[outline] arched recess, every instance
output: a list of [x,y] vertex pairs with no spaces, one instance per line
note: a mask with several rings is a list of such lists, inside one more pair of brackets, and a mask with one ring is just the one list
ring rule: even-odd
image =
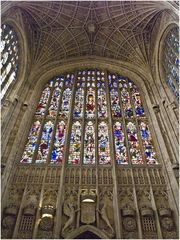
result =
[[22,100],[26,95],[28,91],[28,84],[26,84],[30,64],[29,57],[29,53],[28,42],[23,23],[20,14],[18,19],[14,19],[10,17],[2,16],[2,24],[7,24],[11,26],[17,34],[19,45],[19,67],[16,80],[11,85],[4,98],[2,102],[1,115],[2,119],[1,124],[1,136],[3,140],[1,144],[2,161],[1,162],[2,172],[8,164],[7,170],[8,172],[11,168],[12,163],[8,162],[8,158],[9,152],[12,147],[13,143],[15,139],[15,129],[19,127],[19,121],[22,117],[24,113],[22,110]]
[[179,26],[175,23],[171,23],[166,27],[162,33],[161,37],[159,41],[158,50],[158,58],[157,62],[159,77],[160,80],[166,94],[166,95],[170,102],[175,101],[176,101],[175,97],[172,92],[170,88],[167,84],[166,82],[166,78],[164,70],[162,65],[162,61],[164,49],[163,47],[165,39],[166,39],[167,35],[173,28]]
[[81,226],[81,227],[76,229],[68,235],[67,234],[66,239],[74,239],[79,235],[83,233],[89,231],[87,232],[91,232],[98,236],[101,239],[109,239],[109,237],[101,230],[91,225],[83,225],[85,226]]
[[7,95],[6,95],[5,99],[8,99],[8,101],[12,101],[20,94],[19,91],[21,87],[22,89],[22,84],[24,84],[24,79],[26,78],[27,74],[27,70],[29,65],[28,63],[29,51],[27,43],[27,38],[24,30],[20,23],[18,23],[15,19],[9,18],[7,18],[2,20],[1,24],[7,24],[11,26],[13,26],[12,27],[16,33],[18,38],[19,50],[19,69],[18,69],[16,81],[9,87],[11,88]]
[[[136,69],[130,64],[125,64],[121,62],[108,59],[98,58],[90,58],[85,58],[76,59],[59,64],[50,65],[48,69],[44,68],[37,71],[32,71],[30,76],[28,80],[32,82],[31,86],[33,86],[26,99],[28,106],[24,115],[22,119],[18,130],[16,136],[16,141],[11,151],[10,156],[10,161],[13,162],[13,165],[19,163],[29,131],[36,108],[39,99],[42,91],[42,89],[46,82],[53,77],[60,74],[74,71],[80,69],[90,68],[94,68],[109,71],[113,73],[118,73],[127,77],[136,83],[140,90],[143,102],[145,103],[145,110],[147,114],[152,132],[155,144],[164,168],[167,181],[169,186],[170,192],[170,197],[173,203],[174,212],[177,213],[178,205],[178,195],[177,197],[178,188],[177,184],[174,184],[174,175],[172,175],[172,171],[168,172],[166,168],[166,164],[168,164],[169,158],[168,152],[163,138],[162,133],[157,120],[153,107],[155,102],[153,98],[150,97],[153,95],[151,88],[152,81],[151,74],[147,71],[140,69]],[[13,168],[8,173],[10,175]],[[4,185],[2,191],[4,193]]]
[[170,30],[175,26],[179,25],[178,15],[171,15],[167,13],[162,16],[161,20],[158,25],[153,28],[156,29],[156,33],[154,32],[156,36],[153,43],[150,43],[153,45],[151,62],[152,70],[153,86],[152,84],[154,94],[156,101],[156,106],[158,110],[157,117],[166,146],[169,153],[169,159],[166,165],[168,165],[169,171],[172,171],[169,169],[175,168],[175,171],[178,172],[179,152],[179,138],[178,134],[179,130],[179,125],[178,121],[179,117],[179,110],[177,105],[177,101],[168,86],[165,79],[164,69],[162,67],[162,60],[163,46],[164,40]]

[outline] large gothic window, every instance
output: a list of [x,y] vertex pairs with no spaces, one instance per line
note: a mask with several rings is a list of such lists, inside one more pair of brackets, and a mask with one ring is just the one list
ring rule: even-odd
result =
[[11,85],[16,79],[17,75],[18,65],[19,52],[18,39],[17,35],[13,28],[9,25],[5,24],[2,25],[1,34],[1,43],[0,47],[1,57],[1,62],[0,66],[1,70],[0,84],[1,88],[1,98],[2,100]]
[[163,51],[163,65],[166,75],[166,81],[171,90],[174,94],[176,97],[178,101],[179,99],[179,27],[174,27],[167,35],[165,41]]
[[35,163],[62,164],[65,160],[68,165],[110,165],[114,160],[118,165],[147,164],[157,164],[158,162],[148,122],[138,87],[132,81],[125,77],[119,75],[97,70],[83,70],[75,73],[71,73],[55,77],[48,81],[42,92],[35,114],[23,155],[22,154],[21,163]]

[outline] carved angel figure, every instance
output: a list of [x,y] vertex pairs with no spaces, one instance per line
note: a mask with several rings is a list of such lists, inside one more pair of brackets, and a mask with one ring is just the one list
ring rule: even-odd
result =
[[63,210],[64,214],[70,218],[66,221],[66,222],[62,230],[63,233],[65,230],[66,229],[69,227],[71,227],[72,230],[74,228],[73,224],[75,219],[76,212],[80,209],[74,209],[76,208],[76,204],[72,202],[67,201],[64,203]]

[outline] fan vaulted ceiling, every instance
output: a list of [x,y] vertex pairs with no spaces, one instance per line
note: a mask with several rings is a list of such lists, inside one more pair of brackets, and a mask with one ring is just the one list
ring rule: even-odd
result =
[[29,27],[28,31],[32,32],[31,41],[31,53],[34,64],[38,63],[43,64],[57,60],[80,56],[89,55],[107,57],[124,61],[133,62],[138,65],[146,64],[148,62],[150,42],[151,32],[154,24],[159,16],[163,11],[168,9],[168,3],[164,2],[150,1],[63,1],[22,1],[14,4],[21,12],[27,26]]

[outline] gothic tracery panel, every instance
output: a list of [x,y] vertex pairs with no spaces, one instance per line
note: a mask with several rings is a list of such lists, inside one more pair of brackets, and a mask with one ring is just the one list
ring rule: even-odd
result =
[[[84,70],[55,77],[49,80],[42,92],[35,114],[35,120],[30,132],[26,146],[21,161],[23,163],[62,163],[64,159],[68,159],[68,164],[80,164],[91,165],[97,163],[101,165],[111,164],[114,160],[118,165],[129,164],[157,164],[158,161],[147,118],[138,87],[130,80],[123,76],[116,74],[107,73],[97,70]],[[113,128],[109,125],[110,113],[113,121]],[[112,151],[115,151],[114,155],[116,159],[112,160]],[[67,126],[69,120],[72,116],[73,121]],[[69,142],[68,149],[65,146],[65,141]],[[112,130],[113,139],[109,138]],[[66,139],[67,134],[70,136]],[[96,153],[96,146],[98,150]]]

